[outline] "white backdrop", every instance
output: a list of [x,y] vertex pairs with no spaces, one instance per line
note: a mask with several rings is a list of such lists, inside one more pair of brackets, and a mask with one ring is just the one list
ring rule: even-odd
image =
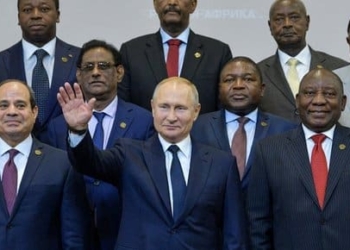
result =
[[[61,21],[57,27],[58,36],[62,39],[79,46],[90,39],[97,38],[105,40],[119,48],[121,43],[139,35],[155,32],[159,26],[159,22],[153,8],[153,0],[61,0],[60,4],[61,14]],[[267,23],[269,7],[274,0],[198,0],[198,5],[196,11],[191,17],[191,28],[197,33],[217,38],[229,44],[234,56],[241,55],[246,55],[258,61],[274,53],[276,49],[276,44],[270,34]],[[350,61],[349,50],[345,40],[347,23],[350,17],[350,0],[304,0],[311,19],[310,27],[307,37],[308,43],[315,49],[324,51]],[[7,48],[21,38],[20,28],[17,24],[17,0],[0,0],[0,29],[1,33],[0,44],[0,50]]]

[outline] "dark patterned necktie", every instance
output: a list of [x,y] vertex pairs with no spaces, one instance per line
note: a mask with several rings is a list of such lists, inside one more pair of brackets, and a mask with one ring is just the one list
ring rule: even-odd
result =
[[178,155],[179,147],[176,145],[172,145],[167,149],[172,153],[173,157],[171,165],[170,173],[172,185],[173,195],[173,217],[175,221],[179,216],[183,207],[186,193],[186,184],[183,173],[180,161],[179,160]]
[[241,180],[242,179],[244,174],[246,161],[246,155],[247,139],[246,132],[244,126],[249,120],[249,118],[245,117],[241,117],[237,119],[239,126],[234,135],[232,141],[231,149],[232,153],[236,158],[238,170],[240,175]]
[[167,58],[167,62],[166,62],[168,77],[178,76],[179,62],[179,47],[181,43],[181,40],[175,39],[171,39],[167,42],[169,46],[169,48]]
[[104,133],[103,124],[103,120],[106,114],[107,113],[101,112],[93,112],[93,114],[97,120],[98,122],[96,126],[95,131],[93,136],[93,140],[96,147],[100,149],[103,149],[104,139]]
[[49,88],[49,80],[48,75],[44,67],[43,62],[43,58],[48,54],[45,50],[41,49],[37,49],[39,50],[36,50],[34,54],[35,54],[37,58],[37,62],[33,70],[32,79],[32,88],[34,92],[38,108],[38,118],[41,124],[45,120],[45,116],[47,109],[48,102]]
[[3,172],[2,179],[2,183],[4,195],[4,197],[6,201],[7,207],[9,214],[11,214],[16,199],[17,193],[17,170],[16,166],[14,162],[14,157],[20,152],[15,149],[12,149],[8,151],[9,155],[9,158],[4,167]]

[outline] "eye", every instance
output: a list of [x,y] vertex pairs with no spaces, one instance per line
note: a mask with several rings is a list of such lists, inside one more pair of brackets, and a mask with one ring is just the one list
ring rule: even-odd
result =
[[303,93],[305,96],[310,97],[314,96],[315,95],[315,91],[309,90],[305,90]]
[[32,8],[26,7],[28,8],[23,8],[22,11],[23,13],[28,14],[32,11]]
[[106,70],[110,68],[111,66],[112,65],[108,62],[98,62],[98,68],[101,70]]
[[41,9],[41,12],[45,13],[50,11],[50,8],[48,7],[41,7],[40,11]]
[[8,104],[4,103],[0,103],[0,109],[3,110],[7,108],[8,106]]
[[230,83],[234,82],[235,79],[232,77],[228,77],[230,78],[225,78],[223,82],[228,84],[232,84]]
[[334,98],[336,95],[336,93],[331,91],[327,91],[323,93],[325,97]]
[[81,70],[86,72],[91,71],[93,70],[95,66],[94,63],[85,63],[87,64],[83,64],[80,68]]

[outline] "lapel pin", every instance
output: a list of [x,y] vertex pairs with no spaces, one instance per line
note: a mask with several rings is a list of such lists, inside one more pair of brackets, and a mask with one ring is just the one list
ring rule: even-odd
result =
[[63,57],[61,58],[62,62],[66,63],[68,60],[68,58],[67,57]]
[[120,127],[124,129],[125,127],[126,129],[126,123],[125,122],[121,122],[120,125]]
[[265,122],[263,121],[261,122],[261,126],[265,127],[265,126],[269,125]]
[[68,54],[68,57],[72,58],[74,56],[72,54]]
[[340,144],[339,147],[340,150],[344,150],[346,147],[346,145],[344,144]]
[[194,54],[195,58],[200,58],[201,57],[201,53],[199,52],[197,52]]
[[42,151],[38,149],[37,149],[34,151],[35,155],[40,156],[42,153]]

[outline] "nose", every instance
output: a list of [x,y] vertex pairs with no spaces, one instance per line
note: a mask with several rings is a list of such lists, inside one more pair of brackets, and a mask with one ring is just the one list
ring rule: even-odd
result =
[[100,75],[100,71],[97,64],[94,64],[94,67],[92,71],[92,76],[96,76],[95,77]]
[[15,105],[12,104],[8,106],[7,110],[7,114],[9,115],[13,115],[17,114],[17,109]]
[[232,87],[234,89],[240,89],[245,88],[244,80],[241,78],[239,77],[233,82]]
[[168,113],[167,116],[167,120],[170,120],[168,121],[173,122],[177,120],[176,112],[175,108],[170,108]]
[[292,26],[292,23],[289,17],[286,17],[284,20],[284,26],[288,26],[286,27]]
[[40,8],[34,8],[32,14],[32,18],[41,18],[41,13],[39,9]]
[[320,105],[325,103],[326,101],[326,100],[323,93],[320,91],[318,91],[312,101],[313,101],[313,104]]

